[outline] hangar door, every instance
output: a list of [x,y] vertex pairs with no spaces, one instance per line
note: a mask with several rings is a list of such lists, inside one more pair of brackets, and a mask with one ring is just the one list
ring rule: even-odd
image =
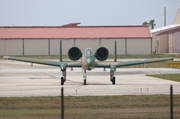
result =
[[22,39],[1,39],[0,42],[0,55],[23,55],[23,44]]
[[174,33],[174,52],[176,53],[180,53],[180,32],[176,32],[178,33]]
[[146,39],[127,39],[127,53],[128,55],[133,54],[152,54],[152,39],[148,38]]

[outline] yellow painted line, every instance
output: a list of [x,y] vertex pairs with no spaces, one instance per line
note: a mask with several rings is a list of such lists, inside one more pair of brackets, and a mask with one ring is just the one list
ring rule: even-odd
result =
[[53,76],[47,73],[43,72],[40,72],[43,74],[47,76],[49,76],[53,78],[60,79],[59,77]]

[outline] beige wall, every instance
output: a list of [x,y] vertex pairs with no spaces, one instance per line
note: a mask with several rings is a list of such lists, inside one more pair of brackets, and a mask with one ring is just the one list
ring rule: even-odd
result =
[[175,18],[173,24],[180,24],[180,8],[179,8]]
[[127,39],[127,54],[151,54],[151,39]]
[[109,51],[110,54],[114,54],[114,44],[115,40],[117,41],[117,54],[125,54],[125,39],[55,39],[50,39],[50,55],[59,55],[59,48],[60,40],[62,40],[62,50],[63,48],[62,53],[63,55],[67,55],[67,53],[70,47],[74,46],[74,45],[80,48],[83,54],[84,52],[84,50],[88,47],[92,49],[94,54],[96,50],[101,46],[102,46],[106,47]]
[[170,33],[168,35],[168,45],[167,43],[168,47],[168,52],[170,53],[174,53],[174,44],[173,35],[174,34]]
[[50,39],[50,55],[59,55],[60,51],[60,40],[62,40],[62,53],[63,55],[67,55],[67,53],[70,47],[73,46],[74,42],[74,39]]
[[153,33],[152,36],[152,53],[158,53],[158,49],[157,36],[158,33]]
[[166,34],[158,36],[159,38],[158,37],[159,41],[159,47],[158,45],[159,49],[159,53],[164,53],[169,52],[168,43],[168,34]]
[[48,55],[48,39],[25,39],[24,42],[24,55]]
[[0,39],[0,56],[6,55],[5,54],[5,50],[4,52],[5,48],[4,42],[5,40],[4,39]]
[[23,46],[22,39],[7,39],[5,40],[0,40],[0,45],[1,49],[0,47],[1,52],[0,50],[0,55],[23,55]]
[[96,50],[99,46],[99,39],[75,39],[75,46],[79,47],[81,50],[83,54],[86,48],[91,48],[94,54]]
[[105,47],[109,50],[109,54],[114,54],[114,46],[116,40],[117,42],[117,54],[124,55],[125,53],[125,39],[101,39],[101,45]]
[[[24,39],[24,52],[23,51],[23,39],[10,39],[12,40],[6,39],[1,39],[0,42],[0,55],[23,55],[23,52],[25,56],[26,55],[59,55],[59,48],[60,40],[62,40],[62,53],[63,55],[67,55],[67,53],[70,47],[74,45],[80,48],[83,53],[85,49],[85,48],[89,47],[92,48],[93,52],[94,52],[94,54],[98,47],[102,46],[106,47],[109,51],[109,54],[114,54],[114,44],[116,40],[117,42],[117,54],[124,55],[127,53],[128,54],[151,54],[151,39]],[[127,40],[127,45],[126,43]],[[126,49],[127,47],[127,51]]]
[[174,52],[176,53],[180,53],[180,32],[177,32],[173,34],[174,44]]

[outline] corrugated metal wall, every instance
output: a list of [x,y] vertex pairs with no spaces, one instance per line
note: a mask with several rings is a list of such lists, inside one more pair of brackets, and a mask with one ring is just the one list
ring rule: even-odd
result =
[[48,48],[49,50],[48,45],[48,39],[24,39],[24,55],[48,55]]
[[169,52],[168,39],[168,34],[163,34],[165,35],[160,35],[159,38],[159,53],[165,53]]
[[0,55],[23,55],[23,48],[22,39],[1,39],[0,42]]
[[62,40],[62,53],[63,55],[68,53],[66,52],[68,51],[71,45],[72,47],[74,43],[74,39],[50,39],[50,55],[59,55],[60,44],[60,40]]
[[176,53],[180,53],[180,32],[176,32],[175,34],[174,32],[174,52]]
[[125,55],[126,54],[125,51],[126,46],[125,41],[125,39],[101,39],[101,45],[107,48],[108,49],[110,54],[114,54],[114,44],[116,40],[117,42],[117,54]]
[[117,54],[121,55],[132,54],[152,54],[152,39],[129,39],[123,38],[125,39],[0,39],[0,55],[59,55],[59,52],[60,40],[62,40],[62,43],[63,55],[67,55],[67,53],[70,47],[72,47],[74,45],[78,47],[84,52],[85,48],[89,47],[92,48],[93,52],[95,52],[99,46],[103,46],[107,48],[109,50],[109,54],[114,54],[114,42],[117,41]]
[[152,40],[150,39],[127,39],[127,54],[151,54]]
[[4,47],[5,49],[4,39],[0,39],[0,55],[5,55],[5,54]]

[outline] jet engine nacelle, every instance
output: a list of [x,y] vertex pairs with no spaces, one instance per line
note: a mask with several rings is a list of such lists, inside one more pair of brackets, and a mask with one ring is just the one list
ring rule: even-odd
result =
[[107,48],[103,47],[100,47],[96,50],[95,55],[96,59],[100,60],[98,61],[103,61],[107,59],[109,55],[109,52]]
[[77,47],[74,46],[70,48],[68,52],[68,56],[71,60],[75,61],[80,59],[82,57],[82,53],[80,49]]

